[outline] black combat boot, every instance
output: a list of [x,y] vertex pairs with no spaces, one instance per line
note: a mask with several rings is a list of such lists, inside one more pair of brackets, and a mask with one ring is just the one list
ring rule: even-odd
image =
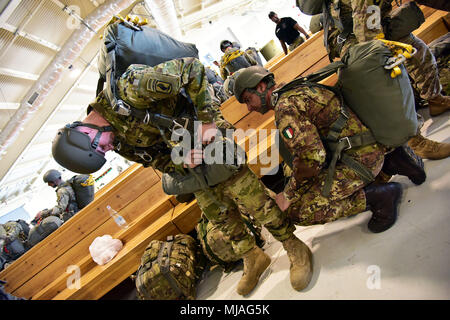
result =
[[364,188],[366,199],[367,210],[372,211],[372,217],[368,223],[368,227],[371,232],[376,233],[382,232],[390,228],[396,221],[398,213],[398,205],[401,199],[402,191],[402,187],[400,183],[391,182],[393,183],[379,184],[372,183]]
[[424,165],[422,159],[417,155],[414,152],[408,145],[404,145],[399,147],[398,147],[392,152],[386,155],[382,171],[383,172],[389,175],[393,175],[397,174],[407,176],[414,184],[419,185],[423,183],[426,179],[426,174],[424,169]]

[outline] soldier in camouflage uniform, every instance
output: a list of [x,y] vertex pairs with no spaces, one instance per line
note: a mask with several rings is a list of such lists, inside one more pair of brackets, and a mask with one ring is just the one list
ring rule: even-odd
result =
[[[289,253],[298,252],[303,255],[291,263],[291,283],[295,289],[300,290],[308,284],[312,274],[312,267],[309,248],[293,235],[295,227],[269,196],[263,185],[256,176],[245,164],[228,180],[195,193],[199,207],[207,218],[231,239],[234,252],[244,258],[244,273],[237,287],[237,292],[242,295],[250,293],[256,285],[262,273],[270,264],[270,258],[255,244],[255,240],[242,220],[227,214],[240,205],[271,232],[276,239],[283,242]],[[166,145],[172,143],[169,130],[161,131],[150,122],[145,123],[134,117],[120,115],[113,111],[102,92],[91,105],[93,109],[83,121],[73,124],[73,130],[69,125],[60,130],[53,144],[53,155],[56,161],[72,171],[88,173],[98,170],[104,163],[104,154],[108,151],[113,150],[128,159],[165,172],[177,171],[186,174],[186,168],[193,168],[200,163],[203,156],[202,150],[192,149],[180,164],[175,164],[171,156],[171,148]],[[198,121],[202,122],[203,129],[196,138],[207,144],[215,137],[214,128],[232,128],[231,124],[224,120],[219,110],[220,105],[207,81],[203,66],[197,58],[183,58],[165,62],[153,67],[132,64],[117,82],[117,88],[121,99],[138,109],[148,108],[152,112],[175,117],[177,101],[184,92],[188,94],[193,104]],[[72,148],[70,144],[69,136],[80,135],[92,148],[87,152],[81,147]],[[65,158],[69,152],[71,157]]]
[[[330,222],[343,217],[354,215],[369,209],[374,213],[367,227],[373,232],[383,232],[395,223],[397,215],[397,206],[401,199],[402,187],[397,183],[377,184],[365,182],[357,172],[338,160],[331,184],[329,196],[323,196],[322,192],[327,178],[327,149],[331,146],[323,141],[322,137],[327,137],[340,116],[342,107],[339,99],[333,91],[320,86],[311,87],[307,84],[273,94],[277,87],[273,74],[261,67],[250,67],[237,74],[234,86],[234,93],[239,102],[247,105],[248,110],[263,113],[274,109],[276,125],[285,144],[292,155],[292,175],[284,191],[276,195],[277,203],[282,210],[287,210],[289,216],[296,224],[305,226]],[[371,142],[345,151],[345,154],[369,169],[373,176],[377,176],[384,164],[384,156],[387,150],[383,145]],[[359,135],[369,132],[368,128],[360,121],[352,111],[348,110],[348,118],[337,139]],[[412,180],[424,174],[422,168],[410,164],[398,157],[395,161],[400,174],[405,174]]]
[[3,264],[4,269],[28,250],[27,237],[28,239],[29,228],[24,220],[18,220],[16,221],[9,221],[2,225],[0,225],[0,256],[2,257],[4,265]]
[[[331,58],[343,57],[349,47],[353,44],[384,37],[383,30],[383,23],[389,15],[392,9],[391,1],[369,0],[330,0],[330,12],[334,21],[339,21],[342,25],[335,23],[335,27],[330,29],[327,33],[328,50]],[[428,47],[423,41],[411,34],[397,41],[409,44],[416,48],[417,52],[411,59],[407,59],[404,64],[413,81],[413,85],[419,93],[421,98],[428,101],[430,115],[436,116],[450,109],[450,97],[441,95],[441,88],[436,60]],[[408,143],[415,153],[423,158],[437,160],[450,156],[450,144],[433,141],[422,136],[419,129],[418,135],[412,138]],[[379,17],[374,10],[374,6],[379,9]]]
[[443,91],[446,95],[450,95],[450,32],[449,32],[435,40],[429,44],[430,49],[435,57],[438,67],[439,71],[439,75],[440,81],[443,87]]
[[51,169],[46,172],[43,177],[43,181],[51,187],[57,189],[55,190],[57,197],[57,204],[51,209],[46,209],[39,212],[36,220],[43,219],[49,216],[55,216],[59,218],[65,222],[68,220],[79,211],[78,205],[75,192],[70,183],[62,180],[61,178],[61,174],[58,170]]

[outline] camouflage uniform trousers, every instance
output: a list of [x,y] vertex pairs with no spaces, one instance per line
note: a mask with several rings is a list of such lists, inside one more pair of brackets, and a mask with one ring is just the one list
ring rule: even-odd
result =
[[413,85],[418,91],[421,98],[425,100],[430,100],[439,96],[442,89],[440,81],[438,68],[436,60],[429,48],[423,41],[412,34],[399,40],[401,42],[412,45],[418,52],[411,58],[406,60],[404,64],[409,74],[413,80]]
[[[351,216],[362,212],[366,210],[366,200],[363,188],[367,185],[356,172],[342,163],[337,162],[335,171],[329,196],[325,197],[321,194],[327,174],[327,170],[322,170],[318,176],[314,178],[311,182],[301,186],[297,191],[296,199],[287,210],[289,218],[297,225],[305,226],[330,222],[341,218]],[[376,144],[356,149],[359,150],[352,155],[353,159],[357,160],[371,170],[373,176],[377,176],[380,172],[383,165],[386,149],[379,144]]]
[[448,56],[439,58],[437,62],[438,64],[440,81],[443,87],[443,91],[446,95],[450,95],[450,55]]
[[[214,187],[208,189],[208,192],[202,191],[195,193],[197,202],[203,213],[212,224],[216,226],[226,235],[230,238],[233,249],[236,254],[241,256],[247,252],[255,246],[255,240],[254,236],[248,229],[239,213],[238,206],[243,206],[251,216],[262,225],[266,227],[277,240],[281,241],[285,240],[291,236],[295,230],[295,227],[287,217],[286,213],[281,211],[273,199],[269,197],[268,192],[262,183],[254,173],[245,165],[236,175]],[[221,210],[217,202],[224,206],[228,210]],[[217,200],[215,202],[211,196]]]

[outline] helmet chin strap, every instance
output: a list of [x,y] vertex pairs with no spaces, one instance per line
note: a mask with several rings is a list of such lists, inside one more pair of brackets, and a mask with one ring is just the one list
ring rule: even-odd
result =
[[259,110],[256,112],[263,114],[267,113],[270,109],[268,103],[267,105],[266,98],[267,94],[271,88],[275,85],[275,81],[271,80],[267,83],[266,89],[262,92],[260,92],[256,89],[246,89],[250,92],[255,94],[259,97],[261,102],[261,106]]
[[98,131],[91,144],[92,148],[97,149],[99,142],[101,136],[103,132],[109,132],[113,131],[113,130],[112,126],[103,126],[101,127],[93,124],[80,122],[81,121],[76,121],[70,125],[71,128],[75,128],[79,126],[82,126],[98,130]]

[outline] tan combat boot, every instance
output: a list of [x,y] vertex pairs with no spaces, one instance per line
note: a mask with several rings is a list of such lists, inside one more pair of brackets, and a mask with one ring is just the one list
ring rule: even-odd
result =
[[270,264],[271,259],[262,249],[256,246],[243,256],[244,267],[243,275],[237,286],[237,293],[241,295],[246,295],[250,293],[254,288],[257,284],[261,275],[267,268]]
[[290,270],[290,279],[292,287],[296,290],[299,291],[305,288],[309,283],[311,279],[313,272],[312,257],[312,253],[307,245],[305,244],[299,239],[293,235],[286,240],[282,242],[284,248],[287,252],[287,254],[291,263]]
[[431,116],[437,116],[443,113],[448,110],[450,110],[450,97],[440,95],[435,98],[428,100],[429,111]]
[[413,149],[416,154],[422,158],[426,159],[437,160],[441,159],[446,158],[450,155],[450,143],[442,143],[430,140],[424,137],[420,133],[410,139],[407,144]]

